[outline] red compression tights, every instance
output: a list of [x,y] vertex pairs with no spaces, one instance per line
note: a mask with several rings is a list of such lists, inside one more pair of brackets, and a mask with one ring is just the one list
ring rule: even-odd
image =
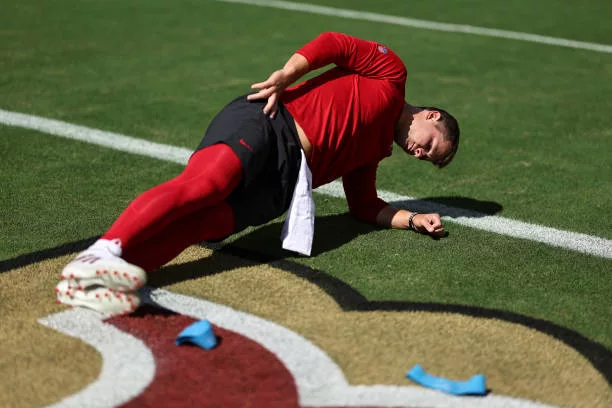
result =
[[102,238],[107,239],[121,239],[123,248],[123,258],[149,271],[161,266],[175,257],[184,249],[197,242],[220,239],[230,235],[234,229],[234,216],[230,206],[224,201],[239,183],[242,177],[242,169],[240,161],[233,151],[226,144],[217,144],[195,152],[184,171],[177,177],[153,188],[140,195],[128,206]]

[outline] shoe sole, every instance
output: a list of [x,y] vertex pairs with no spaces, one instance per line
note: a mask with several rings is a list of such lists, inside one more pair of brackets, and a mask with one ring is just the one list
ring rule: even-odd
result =
[[72,307],[83,307],[91,309],[107,315],[122,315],[131,313],[139,307],[141,303],[141,299],[137,293],[126,293],[114,291],[110,288],[102,287],[84,290],[75,288],[71,286],[68,280],[63,280],[58,283],[55,289],[57,297],[57,302]]
[[99,261],[91,265],[73,261],[64,268],[61,275],[61,279],[68,281],[71,289],[84,290],[91,286],[104,286],[115,291],[124,292],[134,291],[146,284],[147,276],[145,271],[140,267],[124,262],[106,262]]

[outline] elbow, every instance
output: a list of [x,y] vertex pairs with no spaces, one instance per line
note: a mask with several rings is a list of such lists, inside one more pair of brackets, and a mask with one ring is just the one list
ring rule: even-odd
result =
[[329,31],[323,31],[325,32],[321,32],[318,37],[326,38],[327,37],[332,37],[338,34],[337,32]]

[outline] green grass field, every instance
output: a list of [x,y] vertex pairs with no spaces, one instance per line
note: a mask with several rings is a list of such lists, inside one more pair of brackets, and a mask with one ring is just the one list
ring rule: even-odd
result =
[[[294,50],[323,31],[339,31],[385,43],[403,59],[408,69],[407,101],[419,105],[438,105],[454,113],[462,126],[462,142],[455,161],[444,171],[411,159],[398,150],[379,167],[378,188],[407,196],[502,209],[495,215],[612,240],[612,128],[609,121],[612,104],[612,54],[521,41],[422,29],[216,1],[37,1],[0,2],[0,109],[42,116],[175,146],[195,148],[210,120],[223,105],[281,66]],[[611,260],[448,222],[449,237],[438,241],[409,232],[373,230],[348,218],[345,200],[317,194],[316,255],[310,258],[283,256],[329,273],[372,300],[448,303],[504,310],[544,320],[575,331],[612,349]],[[0,261],[101,234],[136,194],[181,172],[180,165],[52,136],[41,132],[0,125]],[[383,0],[316,0],[317,4],[459,24],[467,24],[607,44],[612,43],[612,2],[598,0],[578,2],[542,1],[493,2],[480,0],[414,2]],[[255,232],[232,238],[234,245],[278,256],[278,222]]]

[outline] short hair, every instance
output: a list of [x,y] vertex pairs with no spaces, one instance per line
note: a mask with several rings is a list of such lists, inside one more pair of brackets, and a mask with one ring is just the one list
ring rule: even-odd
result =
[[442,132],[445,139],[451,141],[451,150],[444,158],[434,163],[437,167],[442,168],[449,164],[453,159],[458,149],[460,134],[459,124],[455,117],[446,111],[436,107],[420,107],[423,109],[431,111],[436,111],[440,113],[440,117],[438,121],[442,128]]

